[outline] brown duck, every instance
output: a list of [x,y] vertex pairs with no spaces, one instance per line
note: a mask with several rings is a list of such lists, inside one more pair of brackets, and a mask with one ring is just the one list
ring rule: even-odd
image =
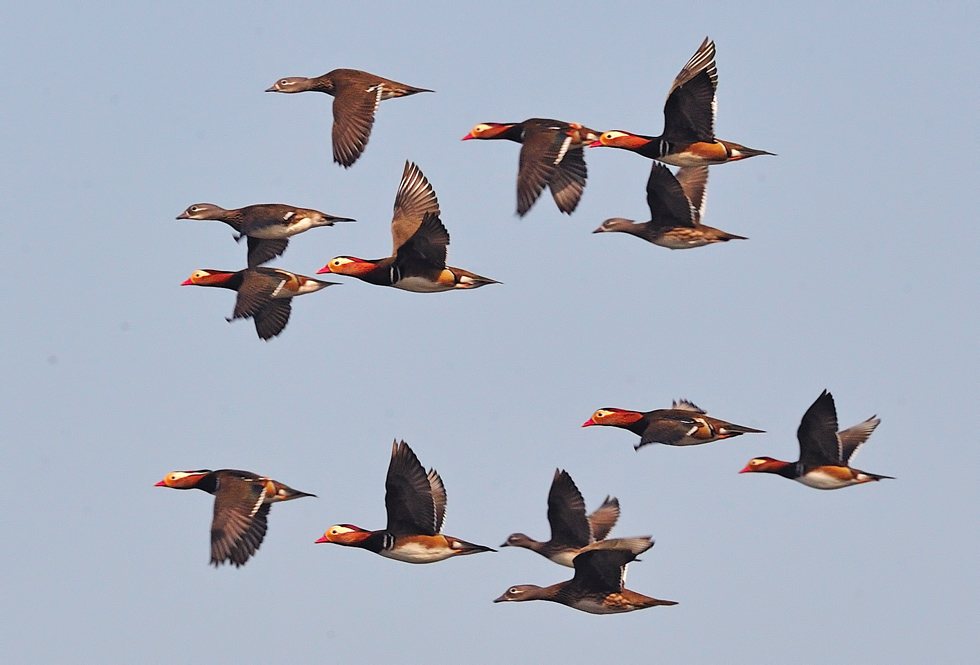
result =
[[354,164],[366,147],[374,121],[375,113],[380,102],[389,99],[434,91],[413,87],[359,70],[347,69],[336,69],[316,78],[290,77],[279,80],[265,92],[296,93],[310,91],[322,92],[334,96],[333,109],[334,122],[332,130],[333,160],[347,169]]
[[731,142],[716,139],[714,133],[716,106],[717,73],[714,42],[706,37],[703,43],[677,76],[669,92],[664,109],[664,130],[660,136],[645,136],[618,130],[604,132],[591,146],[595,147],[604,146],[626,149],[646,157],[679,167],[708,165],[740,160],[753,156],[774,154],[765,151],[753,149]]
[[319,280],[276,268],[259,267],[233,272],[209,269],[196,271],[181,284],[224,288],[237,291],[236,303],[232,317],[226,320],[230,322],[239,318],[252,318],[259,338],[267,340],[279,334],[288,322],[291,310],[291,301],[293,297],[313,292],[338,283]]
[[389,257],[371,260],[348,256],[336,256],[317,272],[347,275],[375,285],[392,287],[415,292],[428,293],[459,289],[474,289],[497,281],[446,264],[449,234],[439,217],[439,204],[432,186],[414,163],[406,162],[394,205],[394,211],[391,227],[393,242],[393,254]]
[[597,139],[598,133],[579,124],[550,119],[532,118],[519,123],[484,123],[476,125],[462,140],[479,139],[504,139],[521,143],[517,184],[517,212],[519,216],[524,216],[540,196],[545,186],[549,187],[556,204],[562,213],[571,214],[577,206],[586,185],[587,170],[582,149]]
[[624,545],[613,541],[601,541],[589,546],[572,560],[576,572],[572,579],[543,588],[535,585],[519,585],[510,588],[493,602],[520,602],[534,600],[543,600],[563,604],[578,610],[594,614],[606,614],[623,613],[660,605],[677,605],[676,601],[660,600],[624,588],[627,566],[640,554],[653,546],[653,542],[647,540],[641,544]]
[[[537,541],[522,533],[511,534],[502,546],[522,547],[533,551],[562,566],[573,567],[572,561],[577,554],[592,543],[604,540],[619,518],[619,501],[615,498],[607,497],[600,507],[591,514],[586,516],[585,502],[575,483],[566,471],[556,469],[549,493],[547,515],[551,530],[551,539],[545,542]],[[614,539],[620,542],[645,540],[649,543],[649,536],[637,539]]]
[[674,401],[671,409],[663,409],[646,412],[639,412],[609,407],[597,410],[590,419],[583,423],[582,427],[597,425],[613,426],[628,430],[640,436],[640,442],[633,447],[637,449],[650,443],[660,443],[673,446],[697,445],[734,437],[747,433],[762,433],[764,431],[738,425],[707,416],[706,412],[687,400]]
[[337,222],[354,222],[352,218],[338,217],[310,209],[299,208],[282,204],[256,204],[237,209],[225,209],[210,203],[198,203],[188,207],[177,219],[208,220],[221,221],[232,227],[238,234],[236,241],[247,238],[247,264],[249,268],[256,267],[280,255],[285,251],[290,237],[315,227],[330,226]]
[[247,471],[221,469],[219,470],[177,471],[169,474],[155,485],[177,489],[200,489],[215,496],[214,511],[211,529],[211,564],[217,566],[227,561],[240,568],[259,548],[267,532],[267,517],[272,503],[316,495],[295,490],[279,482]]
[[644,223],[636,223],[632,220],[621,218],[608,219],[592,233],[617,232],[628,233],[654,244],[671,249],[687,249],[730,240],[747,238],[725,232],[701,223],[705,205],[705,190],[708,174],[708,167],[704,166],[681,168],[675,177],[667,167],[654,161],[647,185],[647,200],[652,220]]

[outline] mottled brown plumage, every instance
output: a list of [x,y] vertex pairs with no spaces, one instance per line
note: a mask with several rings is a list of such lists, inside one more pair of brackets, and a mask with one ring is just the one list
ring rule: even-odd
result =
[[433,90],[414,87],[358,70],[348,69],[336,69],[316,78],[290,77],[278,80],[267,92],[294,93],[309,91],[322,92],[334,96],[333,109],[334,122],[332,132],[333,160],[347,169],[356,162],[367,145],[377,108],[381,101]]

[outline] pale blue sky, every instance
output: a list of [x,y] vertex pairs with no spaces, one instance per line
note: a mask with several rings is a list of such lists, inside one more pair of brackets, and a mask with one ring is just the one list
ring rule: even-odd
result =
[[[2,263],[0,462],[7,471],[7,508],[2,514],[0,652],[12,662],[430,662],[433,656],[454,662],[599,662],[610,657],[689,663],[970,662],[979,648],[977,418],[980,373],[977,216],[980,19],[975,3],[824,3],[817,5],[707,3],[267,3],[135,8],[130,3],[11,5],[0,11]],[[669,83],[707,34],[718,44],[719,137],[780,154],[711,169],[705,222],[752,239],[677,253],[624,236],[589,233],[607,216],[643,218],[649,161],[620,150],[588,150],[589,183],[578,211],[567,218],[545,198],[522,220],[514,217],[517,144],[458,141],[475,123],[541,116],[657,135]],[[416,567],[313,541],[336,521],[383,527],[383,483],[392,438],[407,439],[425,465],[437,467],[448,489],[447,533],[494,547],[515,530],[546,538],[545,499],[555,467],[568,469],[592,509],[609,493],[620,498],[623,516],[612,535],[653,535],[658,545],[630,569],[629,587],[680,605],[600,618],[548,603],[491,604],[511,583],[557,583],[570,573],[529,552],[510,550]],[[360,220],[299,235],[276,265],[310,275],[335,254],[377,257],[387,253],[392,202],[405,159],[415,161],[434,185],[451,238],[450,263],[505,282],[472,292],[420,295],[353,282],[298,299],[284,335],[264,344],[249,323],[228,324],[233,294],[178,286],[194,269],[244,267],[244,250],[224,224],[173,220],[190,203],[290,203]],[[247,468],[320,496],[273,507],[266,542],[244,569],[207,567],[211,497],[152,487],[172,469]],[[775,477],[736,474],[756,454],[795,460],[798,419],[824,387],[832,390],[845,428],[877,413],[883,421],[854,464],[898,480],[822,493]],[[366,154],[347,172],[330,162],[330,97],[263,93],[278,77],[319,75],[338,66],[363,69],[438,93],[382,103]],[[681,397],[763,433],[685,450],[654,446],[635,453],[628,432],[578,426],[602,405],[653,410]]]

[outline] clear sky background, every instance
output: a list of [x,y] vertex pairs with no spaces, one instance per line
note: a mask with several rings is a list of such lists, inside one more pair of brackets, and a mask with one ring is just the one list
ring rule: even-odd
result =
[[[2,249],[0,443],[7,507],[0,517],[0,652],[11,662],[587,662],[609,659],[686,663],[972,662],[980,645],[977,425],[980,379],[977,222],[980,14],[975,3],[665,3],[172,3],[153,9],[122,3],[9,5],[0,11]],[[544,197],[524,220],[515,217],[516,143],[458,141],[475,123],[550,117],[657,135],[667,88],[706,34],[718,43],[718,136],[780,155],[711,168],[705,222],[752,239],[675,253],[623,235],[590,234],[608,216],[646,219],[647,159],[611,148],[588,150],[589,182],[578,211],[568,218]],[[546,540],[545,498],[555,467],[568,469],[592,510],[608,493],[620,498],[623,515],[612,535],[653,535],[658,545],[630,568],[629,588],[681,604],[611,617],[592,616],[550,603],[490,604],[508,585],[566,580],[571,572],[525,550],[506,550],[417,567],[314,541],[333,522],[384,527],[383,481],[394,437],[407,439],[426,466],[438,468],[448,488],[447,534],[495,547],[515,530]],[[266,344],[248,322],[225,323],[235,300],[231,292],[177,286],[197,268],[243,268],[244,249],[221,222],[174,221],[188,205],[283,202],[359,219],[296,237],[276,266],[311,275],[337,253],[376,258],[389,252],[391,205],[406,158],[417,162],[435,187],[452,240],[449,262],[505,283],[471,292],[418,295],[352,281],[297,300],[285,334]],[[263,548],[243,569],[208,567],[209,495],[153,488],[169,470],[228,467],[265,474],[320,497],[274,506]],[[825,387],[835,394],[842,428],[878,413],[883,421],[854,463],[897,480],[825,493],[775,477],[736,474],[751,456],[796,460],[799,417]],[[331,163],[329,96],[263,94],[278,77],[319,75],[336,67],[358,68],[438,92],[382,103],[367,151],[349,172]],[[660,408],[683,396],[721,418],[768,431],[693,449],[652,446],[634,453],[629,432],[579,426],[597,407]]]

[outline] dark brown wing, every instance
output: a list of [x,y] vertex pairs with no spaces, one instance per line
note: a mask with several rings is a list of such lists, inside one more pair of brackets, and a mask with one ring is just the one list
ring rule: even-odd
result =
[[708,177],[708,166],[697,166],[680,168],[675,176],[689,202],[695,224],[699,224],[703,218],[706,201],[706,185]]
[[594,540],[599,541],[604,540],[615,525],[618,520],[620,513],[619,503],[617,498],[607,496],[603,504],[592,513],[588,518]]
[[447,499],[446,491],[443,482],[441,478],[435,469],[430,469],[427,476],[430,486],[435,512],[435,529],[437,533],[441,532],[444,522],[446,509]]
[[242,566],[261,545],[267,529],[267,517],[270,504],[263,503],[265,496],[265,483],[252,479],[248,479],[235,475],[225,473],[220,475],[215,495],[214,513],[211,530],[211,563],[217,566],[227,560],[237,566]]
[[366,147],[373,124],[375,113],[383,92],[381,84],[366,84],[362,82],[343,82],[337,89],[333,105],[334,122],[332,130],[333,160],[346,168],[353,165]]
[[270,300],[267,305],[256,311],[253,315],[253,319],[258,336],[262,339],[267,340],[278,335],[284,328],[290,318],[292,298],[279,298]]
[[436,511],[431,484],[428,477],[418,459],[406,442],[394,443],[385,485],[386,489],[385,501],[387,514],[387,531],[393,535],[435,535],[439,532],[436,526]]
[[544,187],[552,181],[557,168],[557,164],[562,161],[571,144],[571,138],[564,133],[561,125],[526,123],[520,156],[517,189],[518,202],[517,211],[520,216],[525,215],[540,195]]
[[247,264],[249,268],[256,267],[271,260],[284,252],[289,242],[288,238],[280,239],[261,239],[247,236]]
[[668,168],[655,160],[652,165],[647,185],[647,200],[651,214],[650,227],[661,229],[667,229],[681,227],[695,228],[694,218],[691,205],[681,185]]
[[568,150],[555,169],[549,184],[552,195],[560,211],[566,214],[571,214],[577,206],[586,185],[587,169],[582,148]]
[[825,465],[837,465],[843,463],[843,454],[840,440],[837,433],[838,429],[836,410],[834,400],[831,394],[825,390],[809,408],[803,417],[797,433],[800,446],[800,462],[807,468]]
[[707,38],[677,76],[668,95],[664,108],[665,122],[662,136],[664,140],[674,143],[692,143],[700,141],[714,141],[713,127],[716,107],[715,96],[717,85],[717,72],[715,64],[715,44]]
[[404,270],[412,272],[422,268],[444,268],[446,264],[447,248],[450,239],[448,232],[437,215],[426,213],[421,223],[413,235],[398,248],[396,255],[396,264]]
[[287,279],[270,269],[255,268],[246,270],[244,274],[242,283],[239,289],[233,314],[233,319],[252,317],[261,309],[267,306],[272,299],[272,295],[286,283]]
[[641,440],[637,448],[651,443],[660,443],[668,445],[674,445],[685,437],[692,428],[699,424],[691,417],[692,411],[679,409],[653,411],[648,417],[650,422],[641,436]]
[[637,557],[633,552],[627,549],[598,549],[583,552],[574,557],[573,562],[575,572],[571,583],[584,590],[605,593],[614,593],[622,591],[626,565]]
[[849,464],[851,458],[856,451],[869,437],[876,427],[880,424],[880,420],[875,415],[871,418],[857,425],[842,431],[837,434],[841,445],[842,455],[842,459],[845,464]]
[[586,516],[584,499],[568,473],[557,469],[549,492],[547,517],[551,527],[551,543],[576,548],[584,547],[592,542],[590,525]]
[[393,241],[392,255],[396,254],[398,250],[416,231],[426,215],[430,213],[439,216],[440,210],[436,195],[430,183],[414,163],[406,161],[404,171],[394,203],[394,211],[391,228]]

